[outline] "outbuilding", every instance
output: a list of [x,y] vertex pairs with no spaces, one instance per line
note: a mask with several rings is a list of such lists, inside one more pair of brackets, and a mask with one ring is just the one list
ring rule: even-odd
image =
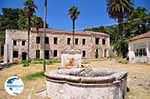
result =
[[150,30],[149,32],[139,35],[138,35],[134,37],[129,40],[128,46],[129,54],[128,52],[129,58],[130,63],[146,63],[150,64]]

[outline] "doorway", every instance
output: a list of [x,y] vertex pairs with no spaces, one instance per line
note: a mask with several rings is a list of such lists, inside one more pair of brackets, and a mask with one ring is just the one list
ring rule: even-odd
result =
[[27,58],[27,53],[26,52],[22,52],[22,60],[26,60]]
[[96,59],[97,57],[98,59],[99,55],[98,53],[99,53],[98,49],[96,49],[95,56]]
[[45,50],[45,59],[49,59],[49,50]]
[[105,49],[104,52],[104,57],[107,57],[107,49]]

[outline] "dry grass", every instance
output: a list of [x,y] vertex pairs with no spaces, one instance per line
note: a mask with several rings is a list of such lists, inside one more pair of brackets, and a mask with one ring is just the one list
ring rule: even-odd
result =
[[[44,83],[46,82],[45,78],[39,78],[35,80],[26,80],[25,77],[27,75],[38,72],[42,70],[42,65],[33,65],[32,63],[32,65],[28,67],[24,67],[21,65],[14,65],[8,68],[6,68],[0,71],[0,99],[29,99],[30,93],[32,97],[32,99],[49,99],[47,98],[43,98],[35,95],[36,92],[41,90],[41,89],[45,88],[46,84]],[[115,63],[117,62],[113,59],[111,60],[105,60],[97,61],[93,60],[89,62],[90,65],[97,68],[104,68],[102,67],[110,68],[114,68],[126,70],[129,72],[128,83],[129,89],[130,87],[130,91],[128,94],[127,99],[150,99],[150,65],[138,64],[125,64]],[[25,86],[24,91],[19,95],[14,97],[7,94],[4,89],[4,83],[7,78],[12,75],[16,75],[22,78],[24,82]],[[55,65],[51,65],[47,66],[47,70],[57,69],[56,68],[61,64],[53,64]]]

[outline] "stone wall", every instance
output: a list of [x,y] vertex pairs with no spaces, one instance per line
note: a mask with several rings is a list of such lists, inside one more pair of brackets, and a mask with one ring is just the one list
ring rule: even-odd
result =
[[[98,50],[98,58],[105,57],[109,57],[110,40],[109,35],[105,34],[106,33],[92,32],[87,31],[85,32],[76,32],[75,35],[75,39],[78,38],[78,45],[75,44],[75,47],[79,49],[81,49],[81,51],[85,51],[86,53],[84,54],[86,54],[84,58],[95,58],[95,52],[97,48]],[[19,59],[20,61],[22,58],[22,52],[26,52],[27,53],[28,38],[27,31],[13,30],[6,30],[5,39],[5,45],[4,50],[5,48],[4,57],[4,61],[7,62],[12,62]],[[47,30],[46,36],[49,38],[49,44],[46,44],[45,47],[49,52],[49,58],[53,58],[54,50],[57,50],[57,58],[60,58],[61,54],[62,51],[72,45],[72,32],[56,30],[48,29]],[[40,58],[43,58],[43,56],[44,50],[43,52],[44,43],[42,43],[44,40],[44,33],[43,29],[39,30],[39,34],[35,29],[31,29],[30,40],[30,50],[29,55],[31,59],[32,59],[36,58],[36,50],[40,50]],[[13,58],[13,51],[18,51],[18,58]],[[40,44],[37,44],[36,41],[36,37],[39,36],[40,38]],[[99,38],[99,43],[97,46],[95,43],[95,38]],[[70,45],[67,44],[67,38],[71,38]],[[57,37],[57,44],[54,44],[54,37]],[[82,39],[86,39],[85,44],[84,46],[82,43]],[[102,39],[105,39],[105,45],[102,44]],[[23,41],[25,41],[25,45],[23,47],[22,42]],[[14,45],[14,39],[17,43],[17,45]]]
[[[128,46],[129,51],[128,56],[129,54],[129,59],[130,63],[146,63],[150,64],[150,38],[144,38],[146,39],[141,39],[134,41],[130,41],[129,44],[129,48]],[[146,56],[136,56],[136,52],[134,52],[138,49],[141,49],[139,48],[144,48],[146,52]]]

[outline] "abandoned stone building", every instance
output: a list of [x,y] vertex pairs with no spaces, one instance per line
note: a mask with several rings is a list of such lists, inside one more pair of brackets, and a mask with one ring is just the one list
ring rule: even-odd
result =
[[129,52],[128,54],[129,56],[129,61],[132,63],[146,63],[150,64],[150,32],[145,33],[140,35],[138,35],[134,37],[129,40],[129,45],[128,43],[129,47],[128,45]]
[[[45,44],[45,51],[43,51],[44,43],[44,29],[40,28],[38,31],[34,28],[31,29],[30,38],[29,57],[32,59],[42,59],[43,57],[44,52],[45,54],[45,58],[47,59],[57,57],[55,58],[60,58],[61,54],[62,51],[72,45],[72,32],[70,31],[59,30],[51,29],[46,29]],[[75,47],[81,50],[82,56],[84,58],[94,58],[109,57],[110,42],[110,38],[108,34],[97,32],[88,31],[82,32],[84,31],[80,32],[76,32],[75,35]],[[4,55],[4,62],[12,62],[20,60],[26,60],[27,58],[27,53],[28,39],[28,35],[27,31],[13,30],[6,30],[5,36]]]
[[0,64],[3,60],[4,50],[4,41],[2,39],[0,42]]

